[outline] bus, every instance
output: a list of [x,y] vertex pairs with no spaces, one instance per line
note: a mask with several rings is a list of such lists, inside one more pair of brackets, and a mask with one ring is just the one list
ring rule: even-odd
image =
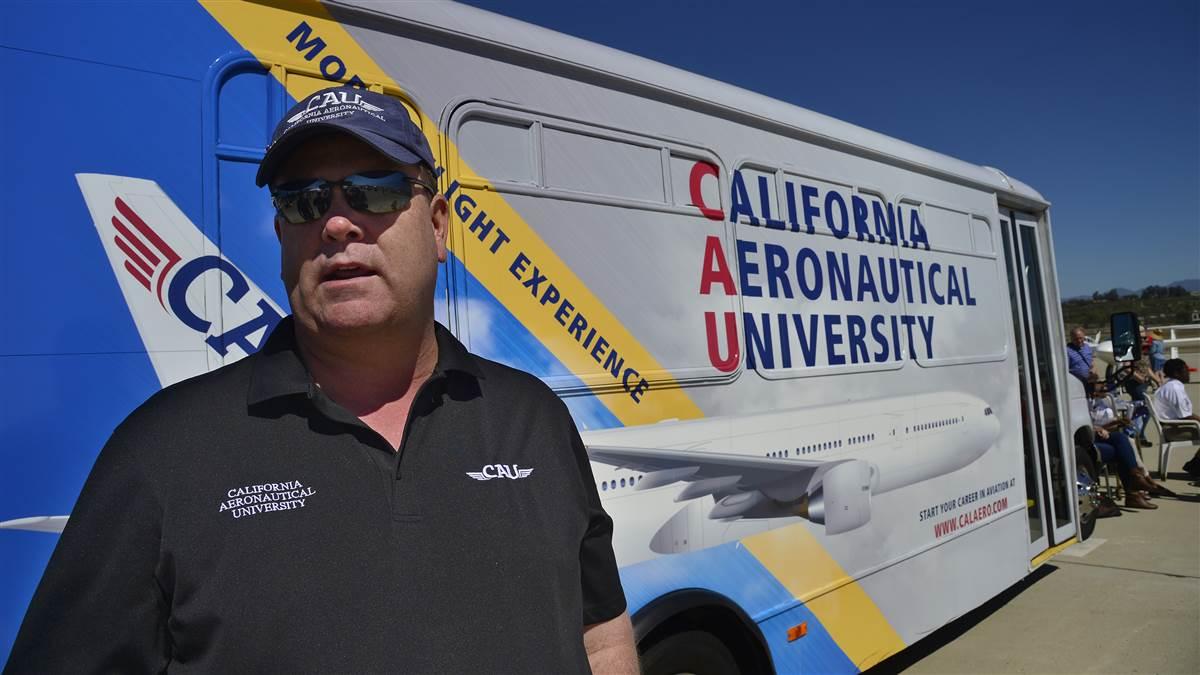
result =
[[570,409],[591,455],[598,493],[615,524],[614,547],[646,672],[857,672],[869,668],[1000,593],[1091,527],[1077,500],[1075,447],[1088,424],[1080,386],[1067,376],[1048,201],[1033,188],[994,168],[974,165],[742,89],[491,13],[452,3],[202,1],[165,3],[21,3],[8,7],[2,49],[6,69],[36,82],[37,97],[9,99],[4,114],[6,233],[11,245],[3,263],[3,448],[0,457],[0,657],[6,658],[28,602],[97,453],[119,421],[157,389],[253,354],[286,311],[269,198],[252,180],[275,122],[295,102],[331,83],[382,92],[401,100],[435,152],[439,185],[451,205],[450,258],[439,274],[436,317],[475,353],[529,371],[551,386]]

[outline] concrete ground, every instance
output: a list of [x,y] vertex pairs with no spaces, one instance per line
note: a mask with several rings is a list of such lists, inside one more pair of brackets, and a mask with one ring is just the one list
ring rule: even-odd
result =
[[[1200,482],[1189,479],[1180,469],[1196,450],[1192,448],[1172,452],[1166,485],[1180,495],[1179,499],[1156,498],[1157,511],[1123,510],[1123,516],[1099,520],[1092,539],[1065,550],[991,602],[938,631],[905,652],[875,667],[870,673],[946,674],[973,673],[1200,673]],[[1157,469],[1157,446],[1145,449],[1145,463],[1152,472]],[[1191,400],[1200,407],[1200,381],[1187,386]],[[1182,355],[1193,366],[1200,364],[1197,354]]]

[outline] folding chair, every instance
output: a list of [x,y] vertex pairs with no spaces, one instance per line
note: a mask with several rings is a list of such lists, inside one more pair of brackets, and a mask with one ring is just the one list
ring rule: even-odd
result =
[[1154,397],[1148,397],[1147,405],[1150,422],[1155,425],[1158,432],[1159,442],[1159,479],[1166,479],[1170,450],[1200,443],[1200,421],[1192,420],[1169,420],[1161,418]]

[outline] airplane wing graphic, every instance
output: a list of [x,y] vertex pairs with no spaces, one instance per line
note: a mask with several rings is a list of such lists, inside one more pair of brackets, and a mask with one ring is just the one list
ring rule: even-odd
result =
[[824,523],[823,516],[813,507],[822,505],[822,486],[832,477],[852,475],[846,469],[858,469],[853,472],[856,493],[861,493],[864,486],[869,494],[872,471],[866,462],[849,459],[814,461],[783,459],[691,450],[597,446],[588,446],[591,460],[646,473],[634,489],[646,490],[681,481],[688,483],[675,498],[676,503],[711,496],[716,500],[707,517],[717,520],[798,516]]
[[62,533],[69,516],[36,516],[4,521],[0,522],[0,529],[5,529],[35,531],[55,533]]

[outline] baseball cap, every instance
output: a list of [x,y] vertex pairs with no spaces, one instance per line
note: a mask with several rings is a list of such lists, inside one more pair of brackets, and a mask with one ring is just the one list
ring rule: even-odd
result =
[[425,164],[433,171],[434,161],[427,140],[399,100],[384,94],[348,86],[339,86],[323,89],[302,99],[288,111],[276,127],[256,176],[256,185],[260,187],[269,182],[287,156],[306,139],[333,131],[347,133],[370,145],[384,155],[402,164]]

